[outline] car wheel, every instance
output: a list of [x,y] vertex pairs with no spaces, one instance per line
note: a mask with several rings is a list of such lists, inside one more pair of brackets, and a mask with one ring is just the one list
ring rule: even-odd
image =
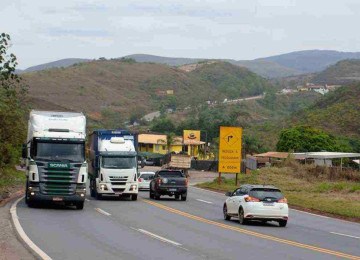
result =
[[134,201],[138,200],[137,199],[137,194],[132,194],[131,196],[131,200]]
[[247,220],[245,219],[244,212],[243,208],[240,208],[239,211],[239,215],[238,213],[239,217],[239,222],[241,225],[245,225],[247,224]]
[[77,204],[75,205],[77,210],[82,210],[84,207],[84,202],[77,202],[79,203],[75,203]]
[[186,201],[187,197],[187,195],[181,195],[181,201]]
[[231,218],[228,214],[227,207],[226,203],[225,205],[224,203],[223,209],[224,219],[226,220],[230,220]]
[[285,227],[287,224],[287,220],[280,220],[278,221],[279,223],[280,228],[281,227]]

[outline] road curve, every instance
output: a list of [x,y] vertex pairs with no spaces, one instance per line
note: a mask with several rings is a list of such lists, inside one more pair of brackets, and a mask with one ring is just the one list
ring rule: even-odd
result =
[[88,198],[83,211],[60,207],[42,208],[28,208],[22,199],[17,206],[17,214],[21,225],[28,237],[49,256],[53,259],[169,259],[261,259],[265,257],[269,259],[334,259],[339,258],[360,259],[360,224],[353,223],[292,210],[287,228],[280,228],[275,224],[252,224],[245,226],[241,226],[235,221],[225,221],[222,217],[222,206],[225,199],[225,195],[190,187],[188,195],[188,201],[184,202],[167,199],[156,201],[148,199],[148,192],[141,192],[139,200],[135,202],[123,200],[106,200],[98,201]]

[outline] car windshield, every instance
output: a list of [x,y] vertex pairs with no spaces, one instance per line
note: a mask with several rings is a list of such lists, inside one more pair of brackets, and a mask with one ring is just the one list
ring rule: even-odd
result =
[[141,174],[140,177],[141,178],[144,180],[152,180],[154,178],[154,174],[150,174],[144,173],[146,174]]
[[107,156],[103,156],[101,160],[102,162],[102,168],[117,169],[132,169],[137,167],[137,163],[136,158],[135,156],[125,156],[119,157]]
[[161,171],[157,174],[161,177],[171,177],[178,178],[183,177],[185,176],[181,173],[183,172],[177,171]]
[[58,161],[67,160],[77,162],[82,162],[85,160],[84,143],[68,143],[50,142],[46,142],[36,141],[33,147],[33,155],[34,159],[38,159]]
[[280,190],[276,189],[257,188],[253,189],[252,189],[249,194],[250,196],[258,199],[263,200],[266,198],[273,198],[279,200],[277,199],[281,199],[284,197]]

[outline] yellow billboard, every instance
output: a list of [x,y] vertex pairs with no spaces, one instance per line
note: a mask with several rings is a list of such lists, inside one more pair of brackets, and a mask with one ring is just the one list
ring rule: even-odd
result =
[[220,126],[219,149],[219,160],[218,171],[222,173],[240,173],[241,169],[242,151],[242,127],[228,127]]
[[200,131],[198,130],[184,130],[183,132],[183,136],[184,142],[187,141],[200,141]]

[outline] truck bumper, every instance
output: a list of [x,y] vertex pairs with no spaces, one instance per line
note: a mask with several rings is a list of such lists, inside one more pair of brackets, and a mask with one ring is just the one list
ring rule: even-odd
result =
[[98,183],[97,186],[97,191],[99,194],[106,195],[113,195],[138,194],[138,187],[139,187],[137,182],[129,182],[131,183],[127,183],[124,185],[113,185],[110,183]]
[[40,192],[33,191],[31,192],[27,192],[26,196],[27,196],[29,202],[41,202],[41,201],[45,202],[49,202],[62,203],[60,202],[69,203],[74,203],[83,202],[85,199],[85,193],[76,193],[73,195],[65,195],[67,196],[61,195],[45,195],[40,193]]

